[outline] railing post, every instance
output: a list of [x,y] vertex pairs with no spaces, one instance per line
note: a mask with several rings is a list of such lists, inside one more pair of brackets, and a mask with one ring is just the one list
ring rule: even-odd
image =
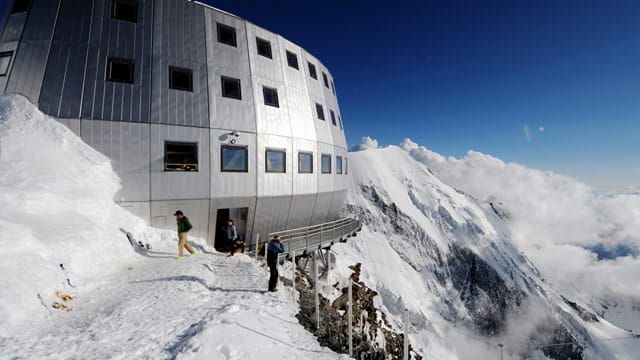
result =
[[404,329],[404,334],[403,355],[403,360],[408,360],[409,358],[408,348],[409,344],[408,335],[408,309],[405,308],[404,311],[403,315]]
[[348,334],[349,356],[353,358],[353,334],[352,323],[353,313],[352,315],[353,301],[352,288],[353,286],[351,278],[349,278],[348,295],[348,306],[347,310],[348,316]]
[[503,354],[504,344],[498,344],[498,358],[499,360],[503,360]]
[[292,261],[292,299],[295,304],[296,301],[296,265],[295,254],[295,250],[291,251]]
[[[256,245],[255,254],[255,258],[257,262],[259,255],[259,251],[260,245],[259,247],[260,234],[258,233],[256,233],[255,240],[255,247]],[[266,254],[266,251],[265,252]]]
[[327,257],[326,255],[327,261],[327,276],[326,281],[327,279],[327,285],[331,286],[331,262],[330,255],[331,257],[330,249],[327,249]]
[[316,256],[317,258],[317,251],[314,251],[313,261],[314,271],[313,270],[314,276],[314,286],[315,294],[314,292],[315,308],[315,312],[317,325],[317,329],[321,328],[320,327],[319,301],[319,294],[318,271],[318,266]]

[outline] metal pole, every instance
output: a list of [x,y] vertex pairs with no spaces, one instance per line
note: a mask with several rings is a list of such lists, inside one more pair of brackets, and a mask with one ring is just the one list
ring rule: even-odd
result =
[[331,256],[330,249],[327,249],[327,254],[326,258],[327,264],[327,285],[331,286]]
[[296,278],[296,266],[295,255],[295,251],[294,249],[291,253],[292,259],[292,299],[295,304],[296,300],[296,282],[295,284]]
[[349,356],[353,358],[353,336],[352,321],[353,313],[352,315],[353,302],[353,298],[352,289],[353,285],[351,279],[349,279],[348,294],[348,307],[347,311],[348,315],[348,334]]
[[[258,232],[255,237],[256,250],[255,251],[255,257],[256,261],[258,260],[259,252],[259,245],[260,235]],[[266,254],[266,251],[265,252]]]
[[319,288],[318,277],[318,263],[316,258],[317,256],[317,251],[315,251],[313,257],[313,264],[314,268],[313,273],[314,278],[315,302],[315,312],[317,324],[317,329],[321,328],[320,327],[319,303],[319,291],[318,286]]
[[409,347],[408,332],[408,308],[407,310],[405,307],[403,316],[404,328],[404,339],[403,356],[403,360],[407,360],[409,359],[409,355],[408,351]]
[[498,354],[498,358],[499,360],[503,360],[503,356],[504,344],[498,344],[499,349]]

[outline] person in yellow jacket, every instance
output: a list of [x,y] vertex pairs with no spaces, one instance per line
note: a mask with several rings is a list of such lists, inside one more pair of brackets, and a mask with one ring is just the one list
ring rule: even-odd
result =
[[189,256],[194,256],[195,252],[189,244],[187,240],[187,235],[188,231],[192,229],[192,225],[187,217],[183,213],[181,210],[177,210],[174,214],[175,217],[176,215],[178,236],[179,240],[178,245],[178,255],[177,259],[181,259],[184,258],[183,251],[185,247],[190,254]]

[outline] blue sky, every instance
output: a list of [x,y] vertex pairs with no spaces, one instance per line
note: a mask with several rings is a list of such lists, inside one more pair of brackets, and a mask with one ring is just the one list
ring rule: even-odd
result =
[[[598,187],[640,186],[640,16],[640,1],[516,1],[338,1],[306,2],[277,0],[271,1],[203,0],[215,6],[238,15],[294,41],[321,59],[334,75],[349,145],[357,144],[362,136],[376,137],[381,144],[398,144],[405,136],[444,155],[462,156],[471,149],[494,155],[505,160],[569,175]],[[525,124],[530,128],[531,141],[525,135]]]

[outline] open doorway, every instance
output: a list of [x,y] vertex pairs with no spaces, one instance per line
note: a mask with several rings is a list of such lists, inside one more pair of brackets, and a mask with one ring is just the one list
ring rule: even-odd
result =
[[248,208],[234,208],[218,209],[216,217],[216,233],[214,245],[215,249],[222,252],[230,251],[232,247],[232,243],[228,240],[226,230],[227,226],[227,222],[229,219],[233,220],[237,230],[238,236],[245,241],[247,225]]

